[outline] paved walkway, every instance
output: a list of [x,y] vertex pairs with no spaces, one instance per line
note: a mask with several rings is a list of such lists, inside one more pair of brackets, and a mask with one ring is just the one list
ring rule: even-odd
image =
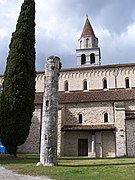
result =
[[23,175],[17,174],[13,172],[10,170],[5,169],[4,167],[0,167],[0,179],[3,180],[52,180],[46,177],[41,176],[43,177],[35,177],[27,175]]

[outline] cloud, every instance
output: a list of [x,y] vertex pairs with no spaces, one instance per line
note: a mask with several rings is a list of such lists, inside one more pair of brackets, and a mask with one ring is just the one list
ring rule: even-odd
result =
[[0,4],[5,4],[7,1],[8,0],[0,0]]
[[[134,0],[123,0],[121,3],[121,0],[83,0],[70,0],[66,1],[60,0],[50,0],[45,2],[45,0],[35,0],[36,4],[36,64],[37,70],[44,70],[45,57],[52,55],[58,55],[62,59],[63,67],[72,67],[76,65],[76,48],[78,48],[78,40],[80,36],[86,18],[86,14],[88,14],[92,25],[96,35],[99,39],[99,44],[101,48],[101,52],[102,58],[101,60],[102,64],[120,63],[124,63],[133,62],[135,58],[134,51],[135,43],[135,35],[134,31],[135,25],[135,17]],[[11,37],[11,35],[15,28],[23,0],[12,0],[8,1],[4,0],[0,0],[0,48],[1,46],[0,55],[0,72],[3,73],[4,71],[6,58],[8,53],[8,47]]]
[[119,34],[122,32],[125,32],[128,25],[133,23],[134,22],[133,15],[135,11],[133,4],[134,4],[133,0],[130,1],[130,4],[129,1],[125,0],[121,3],[121,0],[115,0],[110,2],[106,5],[106,6],[101,9],[99,15],[98,13],[97,22],[99,23],[103,26],[107,28],[113,32]]
[[110,64],[125,63],[134,62],[135,58],[134,52],[135,42],[135,30],[134,32],[135,26],[135,22],[127,27],[127,31],[123,32],[120,33],[122,34],[113,33],[107,29],[103,29],[102,26],[99,30],[98,36],[100,37],[100,41],[101,51],[103,56],[102,57],[102,62],[105,64]]

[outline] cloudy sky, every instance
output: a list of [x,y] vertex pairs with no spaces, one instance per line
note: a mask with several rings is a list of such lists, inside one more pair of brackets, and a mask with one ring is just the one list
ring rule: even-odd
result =
[[[38,72],[44,70],[45,57],[52,55],[56,55],[60,57],[62,61],[63,68],[76,67],[76,48],[78,48],[78,40],[81,34],[86,18],[87,13],[93,28],[96,35],[99,39],[99,45],[101,49],[101,54],[102,58],[101,60],[102,64],[130,63],[135,63],[135,0],[68,0],[35,0],[36,4],[36,68]],[[6,59],[9,51],[8,47],[10,42],[12,32],[15,31],[15,27],[23,0],[0,0],[0,74],[3,74],[6,64]]]

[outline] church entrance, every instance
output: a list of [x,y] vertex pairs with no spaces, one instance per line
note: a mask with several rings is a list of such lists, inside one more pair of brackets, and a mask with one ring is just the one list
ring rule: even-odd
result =
[[88,139],[78,139],[78,156],[88,156]]

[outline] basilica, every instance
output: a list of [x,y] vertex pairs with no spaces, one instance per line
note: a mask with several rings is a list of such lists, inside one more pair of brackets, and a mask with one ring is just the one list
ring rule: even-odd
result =
[[[59,77],[58,108],[58,123],[57,127],[58,131],[57,136],[57,152],[58,156],[73,156],[100,157],[112,157],[131,156],[135,156],[135,64],[122,64],[102,65],[100,48],[98,45],[98,39],[95,34],[88,17],[87,16],[79,41],[78,49],[76,49],[76,58],[77,64],[75,68],[61,69]],[[33,114],[32,123],[30,130],[30,133],[25,143],[18,148],[18,152],[27,153],[40,153],[40,142],[42,118],[43,97],[45,82],[44,84],[45,72],[42,72],[37,72],[36,81],[35,111]],[[2,83],[2,76],[0,76],[0,83]]]

